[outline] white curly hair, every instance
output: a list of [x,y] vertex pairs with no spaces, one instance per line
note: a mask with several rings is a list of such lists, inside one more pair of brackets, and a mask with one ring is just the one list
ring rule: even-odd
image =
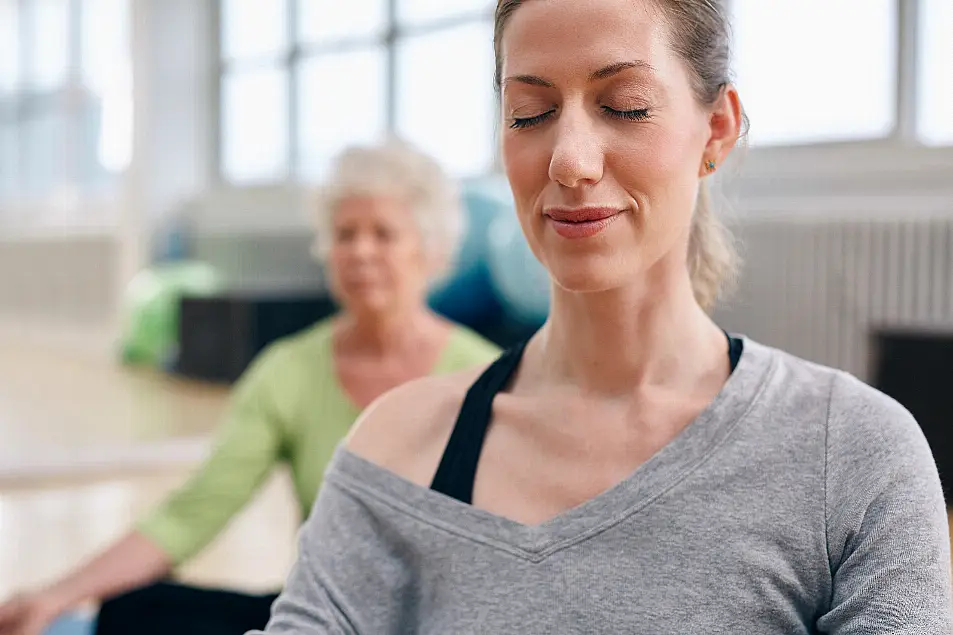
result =
[[321,264],[326,263],[333,239],[333,217],[339,203],[348,197],[363,196],[398,198],[410,206],[420,234],[432,284],[445,279],[453,267],[465,228],[465,219],[459,186],[434,159],[402,139],[391,137],[378,144],[347,147],[334,159],[325,186],[318,188],[312,201],[315,235],[312,252]]

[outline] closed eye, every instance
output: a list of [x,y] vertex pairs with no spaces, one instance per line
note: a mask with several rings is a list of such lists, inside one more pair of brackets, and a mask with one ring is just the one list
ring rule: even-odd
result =
[[604,106],[601,108],[611,116],[620,119],[630,121],[643,121],[649,119],[650,115],[648,109],[641,109],[621,111]]
[[520,129],[532,127],[541,123],[555,113],[555,109],[551,110],[532,117],[524,118],[514,118],[510,125],[511,129]]
[[[622,111],[603,106],[602,110],[612,117],[627,121],[644,121],[650,118],[650,114],[648,109],[641,109]],[[554,114],[557,110],[553,109],[535,116],[524,118],[514,118],[509,126],[513,129],[521,129],[533,127],[543,122]]]

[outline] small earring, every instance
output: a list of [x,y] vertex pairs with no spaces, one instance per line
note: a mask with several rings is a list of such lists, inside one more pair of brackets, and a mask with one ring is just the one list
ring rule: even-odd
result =
[[706,164],[706,168],[709,173],[714,172],[716,167],[716,162],[712,160],[708,160]]

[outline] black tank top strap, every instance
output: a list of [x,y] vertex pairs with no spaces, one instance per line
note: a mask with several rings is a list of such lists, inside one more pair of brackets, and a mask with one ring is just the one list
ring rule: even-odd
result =
[[431,485],[431,489],[468,504],[472,503],[473,487],[478,463],[491,418],[493,402],[496,395],[509,384],[523,355],[527,340],[507,350],[489,366],[468,390],[441,460]]
[[[468,390],[441,460],[431,485],[430,489],[471,505],[476,472],[491,419],[493,403],[496,395],[507,387],[520,363],[528,341],[523,341],[503,353],[496,361],[492,363]],[[731,371],[735,370],[743,352],[743,340],[725,332],[729,345],[728,351]]]
[[728,338],[730,367],[731,371],[734,372],[741,358],[743,351],[743,339],[735,337],[726,332],[726,337]]

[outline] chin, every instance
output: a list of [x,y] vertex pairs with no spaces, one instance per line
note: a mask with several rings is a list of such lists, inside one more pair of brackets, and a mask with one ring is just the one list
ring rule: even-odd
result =
[[630,271],[631,267],[630,263],[623,264],[618,258],[612,258],[605,256],[590,256],[581,258],[562,259],[549,268],[550,274],[556,286],[566,291],[577,293],[594,293],[606,291],[624,286],[629,283],[639,274],[635,271]]
[[370,290],[351,294],[348,303],[354,313],[371,314],[383,313],[392,310],[395,303],[391,294],[379,293]]

